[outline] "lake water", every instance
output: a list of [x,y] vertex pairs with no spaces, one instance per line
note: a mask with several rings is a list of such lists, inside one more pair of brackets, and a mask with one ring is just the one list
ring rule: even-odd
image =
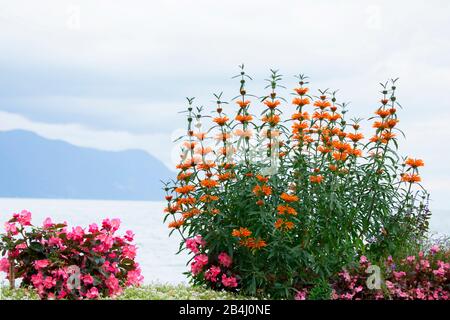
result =
[[[186,269],[187,254],[176,255],[179,243],[179,237],[175,232],[169,239],[167,226],[162,223],[164,202],[114,201],[68,200],[36,199],[10,199],[0,198],[0,227],[15,212],[25,209],[31,211],[34,224],[40,225],[46,217],[51,217],[53,221],[58,222],[68,221],[69,226],[79,225],[84,227],[93,222],[100,224],[105,217],[118,218],[122,220],[121,232],[129,229],[136,233],[135,240],[138,247],[137,261],[140,263],[146,283],[156,282],[173,284],[187,282],[183,273]],[[450,210],[434,210],[431,222],[431,231],[443,234],[450,234]]]

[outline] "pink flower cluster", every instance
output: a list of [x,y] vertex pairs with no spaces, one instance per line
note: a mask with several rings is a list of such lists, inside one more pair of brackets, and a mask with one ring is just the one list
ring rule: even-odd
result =
[[223,288],[230,289],[236,288],[238,285],[238,280],[236,275],[232,274],[230,269],[232,265],[232,259],[226,252],[222,252],[217,256],[216,263],[212,263],[215,261],[210,261],[208,254],[204,253],[206,245],[206,243],[200,235],[196,236],[185,241],[186,248],[195,255],[191,264],[191,275],[198,280],[206,283],[211,287],[215,289]]
[[380,266],[382,273],[382,288],[379,290],[373,289],[369,289],[366,282],[371,273],[367,274],[367,269],[370,265],[369,261],[366,257],[362,256],[358,267],[351,270],[344,270],[338,274],[338,278],[333,284],[333,299],[357,300],[364,299],[390,299],[413,300],[450,300],[450,292],[450,252],[442,252],[438,246],[433,246],[427,254],[420,252],[415,256],[409,256],[395,263],[393,257],[388,257],[385,262],[384,266]]
[[92,223],[87,230],[79,226],[69,229],[66,223],[56,224],[49,218],[45,219],[42,227],[35,227],[31,225],[31,213],[27,211],[21,211],[5,224],[6,233],[0,236],[0,250],[6,250],[6,257],[0,259],[0,272],[6,272],[9,278],[10,263],[13,263],[15,276],[22,279],[21,286],[31,286],[35,288],[42,299],[95,299],[101,295],[114,296],[120,294],[124,287],[138,285],[143,281],[139,266],[134,260],[136,256],[136,246],[132,244],[134,235],[131,231],[127,231],[124,236],[118,236],[114,233],[120,228],[120,219],[105,219],[100,227]]

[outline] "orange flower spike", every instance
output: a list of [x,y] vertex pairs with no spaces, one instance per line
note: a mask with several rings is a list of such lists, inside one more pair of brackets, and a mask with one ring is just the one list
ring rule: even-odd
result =
[[326,109],[326,108],[331,106],[331,103],[328,101],[323,100],[319,100],[315,102],[314,105],[315,106],[322,110]]
[[304,121],[305,120],[310,120],[310,116],[308,112],[297,112],[299,113],[294,113],[291,118],[294,120]]
[[274,126],[280,122],[280,116],[278,115],[267,115],[262,118],[262,120],[263,122],[268,123],[272,126]]
[[257,175],[256,177],[260,182],[267,183],[269,179],[268,177],[265,177],[261,175]]
[[184,185],[186,186],[177,187],[175,190],[175,192],[182,194],[187,194],[195,190],[195,186],[193,185]]
[[364,135],[360,133],[349,133],[348,132],[347,137],[355,143],[356,143],[364,138]]
[[301,87],[299,88],[294,88],[294,90],[298,95],[302,96],[306,94],[309,90],[309,89],[305,87]]
[[421,177],[417,174],[403,174],[401,179],[403,182],[412,183],[416,183],[421,182]]
[[310,104],[310,100],[307,98],[303,98],[297,97],[292,100],[292,104],[295,105],[302,107],[302,106]]
[[405,163],[407,165],[413,168],[416,168],[421,167],[425,165],[423,160],[419,159],[408,158]]
[[282,103],[278,100],[270,101],[272,100],[265,100],[264,103],[269,109],[274,109],[279,105]]
[[318,184],[322,183],[323,179],[323,176],[319,175],[315,176],[310,176],[309,178],[311,183],[314,183]]
[[213,119],[213,122],[217,123],[220,126],[224,126],[227,122],[228,120],[229,122],[229,118],[225,116],[226,117],[217,117]]
[[243,123],[247,123],[253,120],[253,117],[250,115],[237,115],[235,119],[240,122]]
[[374,113],[376,114],[382,118],[384,119],[385,118],[389,116],[390,115],[390,111],[388,110],[379,109]]
[[239,108],[244,108],[248,106],[251,102],[249,100],[245,100],[245,101],[240,100],[235,102],[241,107]]
[[180,220],[176,220],[170,223],[169,223],[168,227],[171,228],[178,229],[184,224],[184,220],[182,219],[178,219]]
[[280,197],[283,200],[287,202],[295,202],[299,201],[299,198],[295,195],[290,195],[286,193],[282,193]]
[[208,189],[216,187],[218,184],[218,182],[214,180],[210,179],[205,179],[200,181],[201,186]]

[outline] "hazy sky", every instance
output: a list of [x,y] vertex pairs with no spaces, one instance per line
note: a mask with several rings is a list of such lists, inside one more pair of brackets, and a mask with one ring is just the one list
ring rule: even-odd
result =
[[377,107],[379,83],[393,77],[399,77],[398,101],[405,107],[400,113],[400,126],[407,135],[407,141],[401,140],[403,154],[424,158],[427,166],[423,171],[424,184],[432,193],[432,208],[449,209],[450,173],[448,164],[450,156],[450,103],[447,95],[450,88],[450,1],[233,1],[182,1],[61,0],[47,1],[0,0],[0,130],[27,129],[49,138],[57,138],[79,145],[111,150],[143,148],[171,166],[171,137],[176,130],[183,127],[182,117],[176,113],[184,106],[184,96],[195,96],[204,105],[210,104],[213,92],[224,91],[225,97],[230,98],[236,94],[238,84],[229,78],[236,73],[238,64],[244,62],[255,79],[249,88],[262,95],[263,81],[269,68],[279,68],[289,89],[295,85],[294,74],[305,73],[309,75],[314,89],[331,87],[339,90],[339,98],[351,102],[351,115],[365,117]]

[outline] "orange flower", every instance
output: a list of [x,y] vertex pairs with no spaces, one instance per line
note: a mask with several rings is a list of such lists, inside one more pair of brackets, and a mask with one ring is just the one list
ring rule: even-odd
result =
[[296,134],[308,128],[309,126],[309,124],[305,121],[303,122],[297,122],[292,125],[292,130],[293,134]]
[[267,115],[262,118],[262,120],[263,122],[268,123],[272,126],[274,126],[279,123],[280,120],[280,116],[278,115]]
[[274,225],[276,229],[281,229],[283,227],[284,221],[283,219],[279,218],[275,223]]
[[229,118],[225,116],[226,117],[218,117],[214,118],[213,122],[217,123],[220,126],[224,126],[229,119]]
[[251,138],[253,134],[252,130],[247,129],[247,130],[236,129],[234,133],[238,136],[241,137],[246,137]]
[[193,173],[191,172],[182,172],[178,174],[177,177],[178,180],[187,180],[191,177]]
[[273,109],[277,107],[279,104],[280,106],[280,102],[279,100],[269,101],[271,100],[268,100],[264,101],[264,103],[268,108]]
[[210,169],[215,167],[217,165],[214,162],[210,161],[206,162],[204,162],[197,165],[197,167],[199,170],[203,170],[205,171],[210,170]]
[[184,205],[191,205],[195,204],[196,200],[196,198],[192,197],[188,197],[186,198],[181,198],[177,199],[177,204],[181,206]]
[[256,178],[261,182],[265,183],[270,179],[267,177],[265,177],[261,175],[257,175]]
[[314,103],[314,106],[318,107],[322,110],[324,110],[326,108],[331,106],[331,103],[328,101],[323,100],[319,100]]
[[332,151],[330,148],[327,148],[323,146],[319,146],[317,149],[318,151],[325,154],[326,153],[328,153]]
[[173,228],[177,229],[181,227],[184,223],[184,220],[182,219],[178,219],[180,220],[176,220],[170,223],[169,224],[168,226],[169,228]]
[[324,112],[323,111],[319,112],[314,112],[313,117],[314,119],[321,120],[328,119],[330,118],[330,114],[328,112]]
[[376,114],[380,116],[380,117],[384,119],[385,118],[389,116],[390,115],[390,111],[388,110],[379,109],[374,113]]
[[264,240],[252,238],[248,238],[248,239],[241,241],[241,245],[245,246],[252,249],[260,249],[268,245],[266,243]]
[[310,100],[307,98],[303,98],[297,97],[292,100],[292,104],[300,106],[302,106],[310,104]]
[[414,183],[421,182],[421,177],[417,174],[403,174],[401,178],[401,179],[403,182]]
[[298,214],[297,211],[293,208],[287,205],[278,205],[277,208],[278,214],[283,215],[285,214],[290,215],[296,216]]
[[337,161],[345,161],[347,159],[348,155],[348,153],[344,152],[334,152],[333,154],[333,158]]
[[300,120],[298,121],[309,120],[310,118],[310,116],[308,112],[297,112],[299,113],[294,113],[291,118],[294,120]]
[[283,200],[287,202],[295,202],[299,201],[299,198],[295,195],[290,195],[286,193],[282,193],[280,197]]
[[259,200],[255,203],[259,206],[263,206],[264,205],[264,201],[260,199],[261,200]]
[[237,237],[249,237],[252,233],[251,231],[246,228],[241,227],[238,229],[233,229],[232,234],[232,236]]
[[276,229],[289,230],[293,229],[294,227],[294,223],[290,221],[284,221],[283,219],[279,218],[275,223],[274,225]]
[[315,183],[320,184],[323,180],[323,176],[319,175],[315,176],[310,176],[309,178],[311,183]]
[[244,101],[240,100],[235,102],[238,104],[241,108],[243,108],[247,107],[250,103],[250,101],[248,100]]
[[352,155],[358,157],[362,156],[362,150],[358,149],[354,148],[356,149],[352,149],[351,152]]
[[206,133],[203,133],[200,132],[192,134],[200,140],[203,141],[206,137]]
[[329,120],[333,122],[336,121],[341,118],[341,115],[337,113],[335,113],[329,116]]
[[352,147],[347,143],[346,143],[339,141],[336,140],[332,142],[333,147],[338,151],[341,152],[347,152],[351,151]]
[[193,185],[184,185],[186,186],[177,187],[175,190],[175,192],[182,194],[187,194],[195,190],[195,186]]
[[195,153],[201,155],[206,155],[212,152],[214,150],[210,147],[208,147],[200,146],[195,149]]
[[387,128],[391,128],[390,129],[394,128],[399,121],[398,119],[390,119],[386,121],[386,124]]
[[329,167],[330,170],[332,171],[336,171],[337,170],[337,166],[335,165],[330,164]]
[[225,181],[231,178],[232,176],[233,175],[229,172],[225,172],[227,173],[219,174],[218,175],[218,179],[221,181]]
[[302,88],[294,88],[294,90],[297,94],[301,96],[306,94],[309,90],[309,89],[305,87],[300,87]]
[[226,133],[218,133],[215,138],[216,140],[225,142],[225,141],[229,140],[232,136],[232,134],[230,133],[224,132]]
[[424,166],[424,161],[420,159],[418,159],[408,158],[405,163],[407,165],[413,168],[421,167]]
[[269,196],[272,192],[271,187],[270,187],[266,185],[261,185],[263,186],[258,185],[254,187],[253,192],[256,196]]
[[352,133],[348,133],[347,136],[349,139],[356,143],[357,142],[364,138],[363,134],[359,133],[355,133],[355,134]]
[[216,187],[218,184],[218,182],[214,180],[210,179],[205,179],[200,181],[201,186],[209,189],[212,188]]
[[[383,143],[386,143],[388,141],[396,137],[396,134],[395,134],[391,132],[384,132],[383,134],[382,132]],[[387,141],[385,142],[383,141]]]
[[210,195],[204,195],[200,197],[199,201],[206,203],[215,201],[219,200],[219,197],[218,196]]
[[252,119],[253,121],[253,117],[250,115],[237,115],[235,119],[238,121],[242,123],[246,123],[251,121]]
[[202,211],[197,208],[192,208],[192,209],[187,211],[182,214],[183,218],[184,219],[188,219],[195,216],[200,214],[201,212]]

